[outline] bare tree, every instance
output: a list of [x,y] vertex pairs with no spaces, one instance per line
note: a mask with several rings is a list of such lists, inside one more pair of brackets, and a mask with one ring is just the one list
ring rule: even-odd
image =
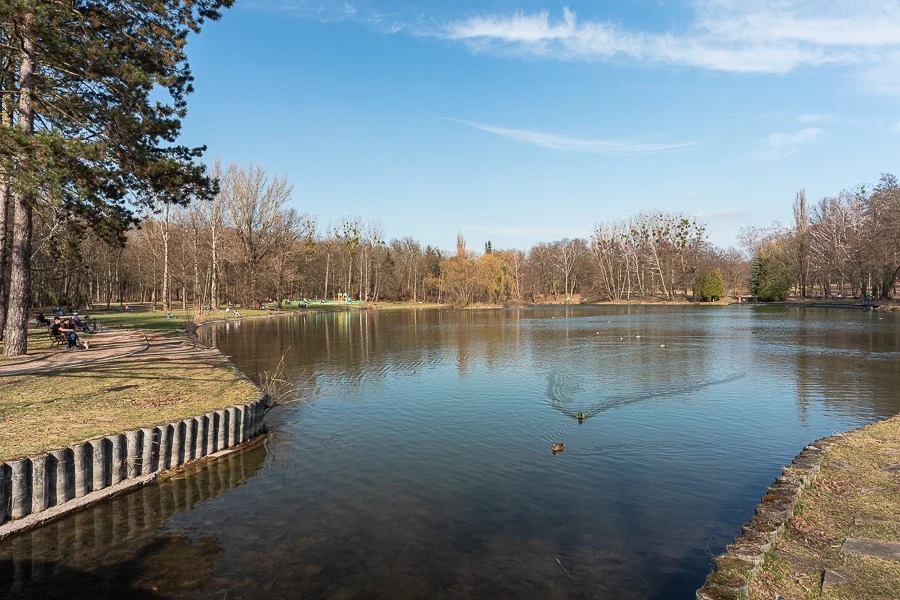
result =
[[577,279],[576,269],[582,257],[586,255],[587,251],[586,245],[583,240],[577,238],[575,239],[563,239],[553,244],[553,261],[561,273],[564,283],[563,289],[565,300],[568,303],[570,296],[574,295],[575,284]]
[[793,208],[793,212],[795,223],[794,235],[796,248],[796,259],[798,270],[798,278],[801,296],[806,298],[807,294],[807,280],[809,272],[809,214],[805,189],[801,189],[796,194]]
[[222,186],[221,197],[231,225],[239,243],[240,262],[245,286],[242,295],[249,303],[259,301],[257,290],[261,263],[274,249],[279,242],[276,233],[283,223],[281,211],[286,202],[292,197],[293,188],[288,182],[286,176],[277,176],[271,179],[260,165],[244,167],[231,163],[223,176],[228,184]]

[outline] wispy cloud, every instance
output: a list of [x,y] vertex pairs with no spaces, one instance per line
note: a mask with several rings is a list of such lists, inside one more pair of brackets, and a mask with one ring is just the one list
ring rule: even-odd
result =
[[892,132],[900,134],[900,121],[896,121],[891,127]]
[[762,146],[755,156],[756,160],[767,161],[775,161],[796,154],[802,147],[813,143],[820,139],[824,131],[819,128],[806,128],[793,133],[773,132],[762,140]]
[[473,128],[506,138],[558,151],[586,152],[613,155],[629,155],[683,149],[694,145],[698,142],[640,142],[612,140],[583,139],[525,129],[510,128],[464,120],[458,119],[447,119],[465,124]]
[[688,26],[678,31],[655,32],[629,29],[611,21],[579,20],[573,11],[566,9],[555,16],[549,12],[478,15],[450,22],[439,34],[446,39],[461,41],[475,52],[493,52],[509,56],[586,61],[633,60],[703,68],[717,71],[783,74],[800,68],[830,65],[850,65],[863,72],[885,65],[885,50],[900,51],[900,1],[849,0],[833,3],[810,0],[693,0],[693,18]]
[[[462,17],[455,3],[431,3],[427,13],[412,1],[340,0],[250,0],[300,16],[313,16],[326,22],[353,19],[385,33],[403,32],[419,37],[442,39],[463,45],[472,51],[519,58],[595,62],[638,62],[737,73],[783,74],[802,69],[839,67],[855,75],[864,90],[900,96],[900,0],[688,0],[686,17],[668,29],[649,29],[613,19],[580,18],[573,10],[526,12],[492,12],[488,9]],[[380,7],[389,7],[393,12],[387,15]]]

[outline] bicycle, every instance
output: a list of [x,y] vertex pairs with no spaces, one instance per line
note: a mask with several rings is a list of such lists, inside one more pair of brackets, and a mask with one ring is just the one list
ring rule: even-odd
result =
[[102,326],[96,319],[92,319],[89,315],[78,316],[81,322],[81,326],[82,330],[86,333],[100,333],[102,330]]

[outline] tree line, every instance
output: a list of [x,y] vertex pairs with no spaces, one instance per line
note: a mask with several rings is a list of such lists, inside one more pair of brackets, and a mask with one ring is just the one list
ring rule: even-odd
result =
[[108,240],[90,229],[74,236],[71,222],[40,212],[34,295],[36,305],[111,305],[126,302],[148,302],[163,309],[195,309],[229,302],[255,307],[264,302],[303,298],[310,299],[403,300],[417,302],[442,302],[456,305],[526,303],[587,297],[603,300],[624,300],[654,297],[669,299],[690,295],[698,275],[719,269],[733,294],[739,291],[748,265],[736,250],[721,251],[707,242],[705,226],[692,217],[659,212],[642,213],[625,221],[597,225],[590,239],[564,239],[535,245],[526,251],[495,249],[489,241],[481,253],[469,249],[461,232],[454,254],[408,237],[386,239],[382,222],[349,216],[336,223],[320,224],[315,217],[292,208],[293,187],[284,176],[271,176],[260,166],[215,163],[212,173],[218,193],[186,204],[161,201],[137,214],[141,224],[124,232],[124,241]]
[[858,185],[810,205],[804,189],[796,193],[793,208],[794,223],[788,227],[776,223],[766,228],[745,228],[740,235],[751,261],[751,286],[754,292],[769,300],[781,300],[793,292],[803,297],[821,297],[890,298],[897,293],[897,281],[900,276],[900,183],[893,174],[883,174],[875,186]]
[[709,299],[753,293],[765,300],[780,300],[794,290],[798,295],[892,294],[900,268],[897,239],[900,213],[896,180],[887,174],[869,193],[861,186],[808,208],[804,191],[796,193],[794,227],[746,228],[740,235],[744,250],[718,248],[708,241],[706,226],[693,216],[655,211],[642,212],[627,219],[596,224],[590,237],[539,243],[527,250],[494,248],[490,241],[478,253],[468,248],[462,232],[452,253],[407,237],[386,239],[382,222],[353,216],[326,225],[292,207],[293,187],[284,176],[271,176],[260,165],[217,164],[211,170],[218,189],[214,197],[183,204],[163,202],[137,215],[141,223],[125,232],[122,244],[89,230],[80,235],[58,235],[73,223],[40,213],[34,296],[38,305],[68,304],[82,306],[148,302],[163,309],[198,309],[227,302],[250,306],[286,299],[340,299],[439,302],[457,305],[531,303],[580,300]]

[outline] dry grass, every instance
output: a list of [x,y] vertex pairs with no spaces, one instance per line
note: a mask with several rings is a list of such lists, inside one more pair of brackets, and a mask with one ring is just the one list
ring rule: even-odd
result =
[[[840,553],[840,546],[847,537],[900,541],[900,475],[884,470],[888,464],[900,463],[900,416],[850,434],[827,452],[820,475],[814,487],[807,491],[783,538],[779,540],[756,575],[750,589],[750,599],[769,600],[779,594],[787,600],[796,600],[816,598],[866,600],[897,600],[900,596],[900,562]],[[849,584],[821,590],[822,575],[825,568],[838,572],[849,580]],[[857,519],[884,520],[895,524],[858,524]]]
[[241,374],[219,353],[196,347],[179,339],[149,332],[151,349],[131,357],[72,368],[24,375],[0,376],[0,460],[7,460],[59,447],[98,436],[187,417],[258,397],[259,389]]

